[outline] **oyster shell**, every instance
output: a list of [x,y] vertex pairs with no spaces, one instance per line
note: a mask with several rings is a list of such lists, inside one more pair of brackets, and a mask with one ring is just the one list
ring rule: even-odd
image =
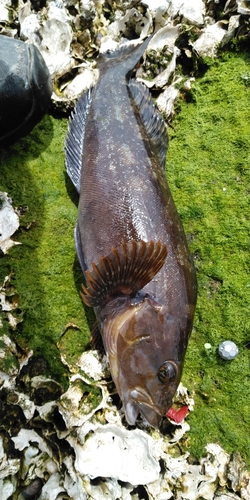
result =
[[227,32],[221,25],[219,22],[208,26],[202,30],[201,36],[193,44],[193,49],[201,56],[215,57],[217,52],[217,46],[221,43]]
[[11,239],[11,236],[15,233],[19,226],[19,218],[12,205],[12,201],[8,194],[0,191],[0,250],[6,254],[10,248],[14,245],[21,244]]

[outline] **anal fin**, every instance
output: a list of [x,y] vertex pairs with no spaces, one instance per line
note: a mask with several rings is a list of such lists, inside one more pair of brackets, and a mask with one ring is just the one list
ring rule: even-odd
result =
[[101,334],[98,327],[97,321],[95,321],[91,331],[91,337],[90,341],[93,348],[103,353],[105,353],[105,351]]
[[108,256],[101,258],[98,264],[92,263],[92,271],[88,270],[85,273],[87,287],[83,287],[82,298],[85,304],[91,307],[95,307],[102,304],[111,297],[122,295],[132,296],[135,294],[150,282],[164,264],[167,254],[167,246],[159,242],[148,241],[150,242],[132,240],[123,244],[117,248],[113,248]]

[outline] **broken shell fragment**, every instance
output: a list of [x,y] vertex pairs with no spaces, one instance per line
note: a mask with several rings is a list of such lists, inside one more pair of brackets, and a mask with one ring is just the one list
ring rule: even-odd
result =
[[[141,484],[145,484],[156,480],[159,476],[160,469],[158,459],[159,451],[157,443],[146,433],[138,429],[131,431],[109,424],[105,425],[97,426],[92,433],[90,428],[88,438],[82,443],[78,442],[72,438],[70,440],[71,444],[74,448],[76,455],[76,460],[75,467],[82,476],[88,475],[92,478],[101,477],[112,477],[134,485]],[[98,449],[98,453],[94,452]],[[105,459],[109,456],[109,460]]]
[[237,11],[239,14],[246,15],[250,15],[250,1],[248,0],[236,0],[237,2]]
[[234,15],[236,16],[231,16],[229,20],[228,27],[227,31],[223,38],[221,42],[221,47],[222,47],[228,43],[233,37],[237,29],[239,28],[240,24],[240,15]]
[[100,356],[98,351],[94,350],[90,351],[83,352],[78,361],[77,364],[84,373],[89,377],[95,381],[99,381],[103,379],[104,375],[109,376],[110,374],[108,361],[106,356]]
[[209,25],[203,30],[201,35],[193,44],[193,49],[201,56],[215,57],[217,54],[217,50],[219,45],[222,41],[225,36],[226,36],[227,32],[224,28],[221,27],[220,23],[214,23],[216,24]]
[[81,70],[73,80],[67,84],[63,90],[63,93],[66,98],[72,101],[77,99],[81,94],[91,87],[94,86],[98,78],[98,71],[86,67]]
[[152,23],[152,19],[148,11],[145,15],[133,6],[131,9],[127,9],[124,15],[121,15],[121,11],[116,11],[115,15],[115,19],[107,28],[107,34],[117,41],[119,40],[121,35],[128,39],[135,38],[135,35],[139,36],[144,37],[148,34],[149,29]]
[[183,20],[190,24],[198,26],[202,26],[204,22],[205,9],[205,5],[203,0],[190,0],[187,2],[183,2],[183,0],[169,0],[169,6],[168,13],[172,19],[178,15],[183,17]]
[[0,191],[0,250],[6,254],[10,248],[15,245],[20,243],[14,241],[10,238],[15,232],[19,226],[19,218],[17,214],[14,210],[12,206],[12,201],[8,194]]
[[48,379],[42,376],[36,376],[31,379],[31,386],[33,390],[33,398],[36,405],[41,406],[48,402],[56,400],[60,397],[63,391],[61,385],[57,382],[52,379]]
[[179,94],[179,90],[177,89],[175,85],[182,79],[180,79],[168,86],[164,92],[160,94],[156,101],[158,109],[163,113],[166,119],[170,118],[172,116],[174,108],[174,104],[177,99]]
[[181,27],[180,23],[175,26],[171,24],[167,24],[162,28],[157,31],[150,41],[148,45],[147,50],[161,50],[165,47],[167,47],[169,51],[169,52],[173,52],[175,45],[176,40],[180,32]]
[[0,5],[0,23],[6,22],[7,24],[9,21],[9,12],[11,8],[11,0],[1,0]]
[[[14,435],[10,424],[8,429],[6,416],[0,438],[0,499],[17,498],[20,491],[23,498],[33,500],[39,497],[48,500],[103,500],[147,498],[151,500],[197,500],[201,498],[208,500],[250,500],[250,476],[237,454],[230,456],[216,444],[208,444],[206,456],[193,463],[188,453],[181,455],[182,443],[186,447],[189,424],[184,421],[169,422],[165,419],[168,431],[165,435],[148,428],[142,419],[138,424],[142,429],[129,430],[109,377],[107,357],[98,355],[95,351],[84,352],[78,360],[68,361],[59,341],[58,346],[63,364],[67,364],[71,375],[67,391],[63,393],[58,383],[40,376],[47,371],[26,365],[33,353],[22,354],[10,337],[2,334],[0,356],[0,380],[2,401],[8,405],[9,416],[22,416],[21,428],[16,426]],[[33,0],[18,4],[19,22],[10,0],[0,0],[0,32],[12,37],[20,35],[29,43],[33,41],[46,60],[54,82],[53,107],[65,111],[72,108],[78,95],[94,84],[98,76],[94,59],[99,51],[113,49],[122,42],[145,37],[154,32],[148,47],[149,52],[143,65],[143,71],[138,70],[137,76],[145,81],[146,85],[155,89],[156,103],[166,119],[173,115],[175,102],[182,90],[189,92],[193,79],[181,75],[182,57],[178,57],[178,50],[190,59],[198,55],[209,54],[216,55],[218,42],[221,46],[228,42],[240,26],[248,23],[247,13],[250,2],[232,0],[225,3],[225,10],[238,15],[228,15],[217,24],[205,11],[213,11],[211,4],[221,3],[202,0],[168,0],[120,1],[62,0],[38,2]],[[11,280],[9,275],[0,288],[0,299],[3,317],[14,327],[18,319],[14,317],[18,304],[16,290],[10,291]],[[175,407],[191,411],[195,403],[181,383],[176,394]],[[21,214],[14,211],[9,196],[5,192],[16,221]],[[182,48],[181,37],[184,29],[187,40]],[[13,15],[12,29],[6,20]],[[14,230],[3,240],[9,243]],[[249,81],[249,75],[242,75],[242,79]],[[43,486],[43,477],[49,480]],[[194,31],[192,24],[199,26]]]
[[[180,50],[175,46],[173,49],[173,53],[170,61],[166,69],[160,73],[152,80],[147,80],[143,78],[138,77],[140,73],[137,73],[137,78],[138,80],[143,82],[148,88],[162,88],[166,85],[169,80],[171,75],[174,73],[176,66],[176,59],[180,54]],[[156,55],[156,61],[157,59],[157,53]]]

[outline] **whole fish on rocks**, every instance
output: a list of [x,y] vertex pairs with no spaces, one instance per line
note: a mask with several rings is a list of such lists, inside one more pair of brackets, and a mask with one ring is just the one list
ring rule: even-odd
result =
[[143,54],[148,43],[149,39],[140,44],[128,43],[116,50],[99,56],[98,60],[99,78],[98,83],[79,99],[70,123],[66,146],[66,169],[79,194],[79,212],[75,232],[75,243],[78,256],[86,281],[82,296],[85,304],[94,308],[98,326],[110,364],[111,374],[124,407],[127,423],[134,425],[139,414],[143,415],[152,426],[157,428],[170,407],[181,377],[185,353],[192,326],[196,300],[196,277],[186,238],[165,177],[165,161],[168,139],[164,122],[154,105],[149,92],[144,85],[130,78],[133,69]]

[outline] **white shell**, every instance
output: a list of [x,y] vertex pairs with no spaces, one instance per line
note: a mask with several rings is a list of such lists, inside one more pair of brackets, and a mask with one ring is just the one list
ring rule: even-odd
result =
[[204,22],[205,8],[205,3],[201,0],[189,0],[187,3],[182,0],[169,0],[169,8],[168,13],[172,18],[177,16],[178,13],[181,16],[190,24],[201,26]]
[[111,477],[134,485],[141,484],[146,484],[156,480],[159,476],[160,471],[159,458],[159,452],[156,442],[146,433],[138,429],[129,431],[122,427],[118,427],[114,425],[109,424],[97,426],[94,431],[84,443],[79,443],[71,438],[70,442],[74,448],[76,455],[75,467],[82,476],[88,475],[92,478],[101,477]]
[[109,366],[108,361],[106,356],[101,357],[98,351],[93,350],[82,353],[77,363],[77,365],[87,376],[91,378],[95,381],[100,381],[103,377],[104,373],[107,372]]
[[215,57],[217,53],[217,48],[220,43],[223,39],[226,34],[227,33],[225,29],[221,27],[220,23],[216,23],[208,26],[202,31],[202,35],[193,43],[193,49],[201,56]]
[[250,4],[249,0],[236,0],[237,2],[237,11],[239,14],[248,15],[250,14]]
[[175,42],[180,32],[181,27],[181,23],[174,26],[170,23],[166,24],[163,28],[159,29],[149,42],[147,50],[162,50],[166,45],[169,51],[170,52],[174,52]]
[[48,15],[47,19],[43,21],[39,33],[42,41],[38,47],[42,54],[48,67],[49,71],[52,76],[60,75],[65,73],[67,69],[73,66],[73,61],[70,55],[70,48],[73,36],[72,29],[69,23],[69,17],[64,9],[58,8],[54,2],[49,3]]
[[84,68],[65,88],[63,92],[64,96],[69,99],[73,100],[78,98],[81,94],[91,87],[96,83],[98,76],[98,72],[99,71],[88,68]]
[[0,486],[1,496],[1,500],[9,500],[9,499],[15,491],[15,485],[16,481],[13,477],[13,480],[6,480],[0,479]]
[[179,90],[175,87],[176,82],[167,87],[165,91],[159,95],[159,96],[156,100],[157,106],[160,111],[165,114],[166,118],[166,119],[172,116],[175,101],[177,100],[179,94]]
[[1,0],[0,5],[0,22],[8,22],[9,20],[9,10],[11,7],[11,0]]
[[7,193],[3,192],[0,192],[0,248],[5,255],[13,245],[20,244],[14,241],[10,238],[15,232],[19,226],[19,218],[17,214],[14,210],[12,206],[12,202]]
[[146,80],[142,78],[138,78],[138,74],[137,77],[138,80],[143,82],[148,88],[161,88],[165,86],[169,80],[170,76],[174,73],[176,66],[176,59],[180,52],[179,50],[175,45],[173,49],[173,54],[171,59],[166,69],[158,75],[152,80]]

